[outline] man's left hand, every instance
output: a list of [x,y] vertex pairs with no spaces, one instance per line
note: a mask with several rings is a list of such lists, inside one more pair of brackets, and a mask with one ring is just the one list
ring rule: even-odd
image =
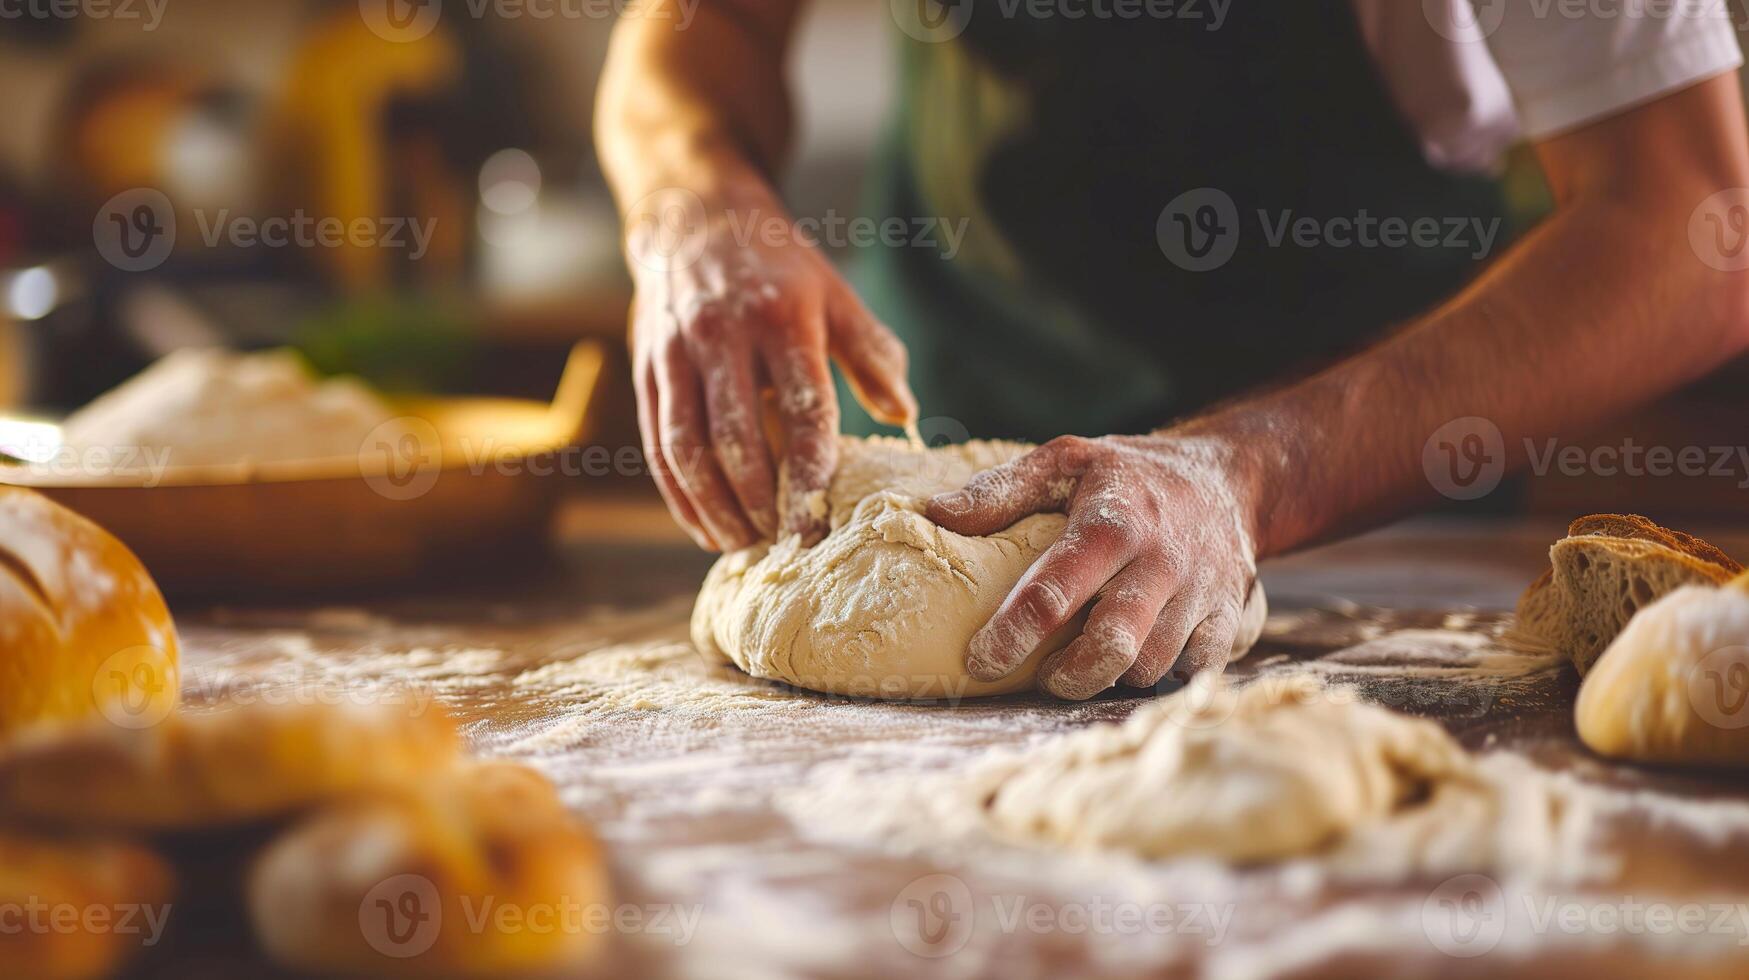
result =
[[931,498],[926,516],[950,531],[967,535],[990,535],[1035,512],[1064,511],[1069,519],[1062,536],[1033,564],[991,619],[970,641],[966,664],[972,677],[991,682],[1012,673],[1049,635],[1066,626],[1089,602],[1093,604],[1081,634],[1042,663],[1038,679],[1045,690],[1062,699],[1084,700],[1119,682],[1140,688],[1155,684],[1169,671],[1184,681],[1199,671],[1225,667],[1256,572],[1254,494],[1232,447],[1212,438],[1161,435],[1059,438],[1014,461],[977,475],[963,489]]

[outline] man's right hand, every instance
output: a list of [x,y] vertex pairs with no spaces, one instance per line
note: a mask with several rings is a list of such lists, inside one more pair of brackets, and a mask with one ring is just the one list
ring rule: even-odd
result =
[[[863,405],[880,421],[899,425],[915,420],[917,405],[906,381],[907,354],[899,340],[867,310],[816,245],[799,238],[787,210],[770,194],[756,193],[726,204],[677,188],[650,194],[627,215],[626,246],[635,287],[632,315],[633,368],[644,451],[661,492],[677,521],[707,550],[734,550],[780,534],[798,534],[811,544],[825,532],[824,493],[836,467],[839,415],[828,358],[836,359]],[[781,434],[780,461],[766,440],[762,397],[770,390]]]

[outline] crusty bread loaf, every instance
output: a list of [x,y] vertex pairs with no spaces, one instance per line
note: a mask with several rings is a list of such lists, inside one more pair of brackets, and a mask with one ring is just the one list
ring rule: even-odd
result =
[[163,718],[174,706],[178,695],[177,640],[165,602],[145,568],[121,542],[88,520],[30,490],[0,484],[0,742],[29,725],[102,717],[120,726],[147,726]]
[[1518,603],[1514,635],[1518,640],[1568,654],[1583,675],[1638,610],[1686,584],[1720,585],[1743,571],[1742,566],[1716,547],[1696,537],[1662,527],[1640,516],[1603,514],[1579,518],[1570,525],[1567,536],[1550,547],[1551,567],[1527,590]]
[[318,975],[488,977],[535,974],[572,976],[600,957],[606,942],[602,913],[609,911],[609,877],[599,845],[564,809],[550,783],[537,772],[514,764],[489,762],[461,766],[412,791],[357,798],[323,810],[267,847],[250,873],[248,908],[259,941],[279,964]]
[[454,763],[459,739],[451,719],[432,705],[416,712],[405,705],[254,704],[201,714],[178,713],[148,729],[127,729],[104,721],[28,732],[0,753],[0,823],[79,828],[109,832],[186,830],[233,825],[274,817],[351,793],[417,782]]
[[138,846],[108,840],[53,839],[0,832],[0,907],[8,911],[5,928],[0,928],[0,976],[44,980],[76,980],[113,976],[129,956],[158,941],[171,909],[173,882],[171,870],[160,858]]

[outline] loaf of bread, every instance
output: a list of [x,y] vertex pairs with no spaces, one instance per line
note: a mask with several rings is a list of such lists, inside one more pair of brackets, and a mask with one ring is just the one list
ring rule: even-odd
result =
[[34,491],[0,484],[0,744],[28,726],[102,717],[115,727],[149,726],[169,714],[179,694],[177,639],[165,601],[144,567],[122,543],[94,524]]
[[450,766],[458,755],[458,736],[452,721],[434,706],[415,712],[405,705],[256,704],[196,714],[180,712],[147,729],[128,729],[104,722],[28,733],[0,752],[0,822],[112,832],[186,830],[236,825],[279,816],[352,793],[416,783]]
[[1743,571],[1742,566],[1716,547],[1696,537],[1660,526],[1641,516],[1603,514],[1579,518],[1570,524],[1568,535],[1550,548],[1551,568],[1529,587],[1518,603],[1514,634],[1519,641],[1568,654],[1581,674],[1585,674],[1638,610],[1687,584],[1720,585]]
[[251,871],[247,901],[257,937],[275,961],[294,970],[320,975],[490,977],[537,974],[571,976],[600,958],[606,945],[609,880],[599,844],[564,809],[547,779],[523,766],[489,762],[464,765],[414,791],[365,797],[324,809],[268,846]]
[[8,913],[0,931],[0,976],[38,980],[81,980],[113,976],[132,955],[159,941],[171,910],[173,875],[163,860],[139,846],[109,840],[54,839],[0,831],[0,908]]

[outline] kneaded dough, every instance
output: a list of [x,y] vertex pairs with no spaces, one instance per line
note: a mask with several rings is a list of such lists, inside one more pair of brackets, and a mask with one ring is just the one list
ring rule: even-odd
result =
[[998,766],[979,787],[991,828],[998,836],[1077,850],[1124,849],[1154,860],[1197,854],[1236,863],[1271,861],[1339,849],[1351,838],[1362,845],[1426,832],[1416,812],[1452,813],[1461,799],[1488,803],[1492,793],[1480,781],[1466,752],[1439,725],[1362,702],[1353,691],[1306,680],[1301,683],[1256,682],[1235,693],[1206,674],[1179,693],[1139,709],[1122,725],[1099,725],[1046,744]]
[[[706,655],[734,663],[752,675],[826,693],[902,699],[929,699],[995,695],[1033,689],[1040,660],[1072,639],[1082,625],[1079,618],[1049,638],[1011,675],[993,683],[975,680],[966,672],[963,660],[971,637],[993,614],[1033,561],[1061,534],[1067,519],[1060,513],[1032,514],[991,537],[964,537],[937,526],[921,514],[928,496],[962,487],[975,473],[1023,455],[1034,447],[1026,443],[981,441],[930,449],[913,448],[905,439],[844,439],[840,465],[826,496],[830,533],[813,548],[803,548],[794,538],[726,554],[710,569],[690,623],[693,642]],[[1241,657],[1260,636],[1266,611],[1260,588],[1253,588],[1232,654]]]
[[1749,579],[1741,578],[1724,587],[1686,585],[1639,611],[1594,664],[1580,689],[1574,717],[1582,740],[1598,754],[1634,760],[1686,764],[1749,766],[1749,590]]

